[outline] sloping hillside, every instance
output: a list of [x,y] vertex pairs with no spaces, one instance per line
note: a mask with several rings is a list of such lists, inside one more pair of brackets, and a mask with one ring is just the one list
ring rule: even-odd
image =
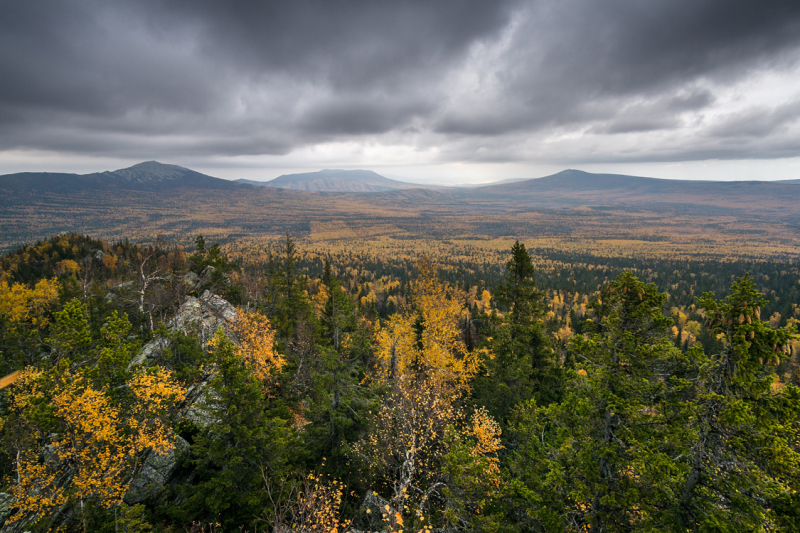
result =
[[569,169],[550,176],[511,183],[481,187],[465,193],[463,197],[483,202],[503,203],[513,206],[604,206],[625,205],[646,208],[662,207],[703,206],[713,209],[733,209],[753,213],[791,214],[796,217],[800,212],[800,186],[784,182],[746,181],[712,181],[674,180],[611,174],[596,174]]
[[76,174],[39,172],[20,173],[0,176],[0,198],[18,194],[46,192],[65,194],[84,191],[130,190],[135,191],[162,191],[172,189],[221,189],[228,190],[249,189],[249,186],[213,177],[178,166],[162,164],[152,160],[123,169],[82,175]]
[[318,172],[303,173],[284,175],[267,182],[256,182],[249,180],[238,180],[244,183],[297,190],[321,192],[378,192],[402,189],[421,188],[427,188],[423,185],[410,183],[386,178],[370,170],[337,170],[326,169]]

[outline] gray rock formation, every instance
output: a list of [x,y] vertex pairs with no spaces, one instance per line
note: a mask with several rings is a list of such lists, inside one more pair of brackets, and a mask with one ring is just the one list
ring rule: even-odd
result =
[[181,437],[177,437],[175,448],[168,453],[164,454],[149,453],[136,476],[131,483],[124,497],[125,503],[132,505],[143,502],[157,495],[163,488],[178,466],[179,455],[190,448],[189,443]]
[[[230,333],[230,327],[237,319],[236,311],[232,304],[207,290],[198,298],[188,296],[176,314],[166,325],[170,330],[187,332],[199,331],[204,346],[220,327]],[[175,448],[170,453],[161,455],[149,453],[123,499],[131,505],[145,501],[157,495],[170,480],[177,468],[180,454],[190,447],[189,443],[179,436]],[[213,373],[208,373],[197,383],[189,387],[179,416],[188,420],[200,427],[206,427],[217,420],[214,410],[215,392],[208,386]],[[129,368],[139,365],[150,366],[154,364],[157,357],[170,347],[169,339],[158,337],[150,341],[131,361]],[[186,283],[202,283],[196,275],[192,278],[187,274]]]
[[201,281],[200,277],[196,273],[189,271],[183,278],[183,283],[191,290],[195,290],[199,285]]
[[118,285],[112,288],[106,295],[105,299],[106,303],[110,303],[120,297],[120,295],[135,288],[135,281],[129,281]]
[[205,269],[201,272],[201,276],[200,276],[203,281],[210,281],[212,276],[216,273],[217,269],[213,266],[209,265],[204,268]]
[[[230,334],[232,325],[237,319],[236,309],[224,299],[206,290],[199,298],[188,296],[174,317],[166,324],[171,331],[182,331],[188,334],[199,331],[204,347],[220,326]],[[175,448],[166,454],[147,454],[124,497],[126,504],[133,505],[154,498],[172,481],[178,469],[180,455],[190,448],[190,444],[178,435]],[[214,409],[215,393],[209,385],[213,373],[213,369],[188,389],[179,416],[201,427],[206,427],[218,419]],[[151,340],[131,361],[129,369],[139,365],[150,366],[156,364],[158,356],[170,347],[169,339],[158,337]],[[10,494],[0,493],[0,532],[13,531],[2,526],[11,514],[14,500]],[[199,286],[203,281],[195,274],[187,275],[183,281]],[[29,526],[24,520],[14,524],[13,532],[22,531]],[[123,284],[112,290],[124,290],[130,286]],[[72,515],[66,514],[61,522],[67,523]],[[45,447],[45,458],[49,453]]]
[[6,520],[10,517],[12,510],[14,499],[10,494],[0,493],[0,527],[2,527]]
[[[175,316],[167,323],[167,327],[173,331],[182,331],[187,333],[195,328],[199,328],[202,343],[204,346],[220,327],[228,331],[232,323],[236,321],[237,317],[235,308],[225,300],[207,290],[198,298],[188,296]],[[150,361],[169,346],[168,341],[162,338],[155,338],[144,346],[140,353],[132,359],[129,368],[139,365],[150,366]]]
[[205,380],[196,385],[192,385],[187,391],[186,396],[186,408],[182,413],[182,417],[190,421],[199,427],[204,428],[219,420],[214,409],[214,402],[218,397],[216,392],[208,386],[211,375],[207,375]]

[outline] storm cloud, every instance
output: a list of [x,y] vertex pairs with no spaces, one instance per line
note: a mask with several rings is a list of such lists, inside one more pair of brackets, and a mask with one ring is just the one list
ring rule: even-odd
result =
[[566,165],[585,163],[787,158],[800,156],[800,4],[795,1],[648,0],[644,2],[579,0],[539,2],[464,0],[411,1],[321,1],[259,2],[163,1],[120,2],[76,0],[68,2],[3,2],[0,13],[0,152],[26,150],[132,159],[193,160],[284,155],[337,143],[404,149],[425,155],[427,163],[548,161]]

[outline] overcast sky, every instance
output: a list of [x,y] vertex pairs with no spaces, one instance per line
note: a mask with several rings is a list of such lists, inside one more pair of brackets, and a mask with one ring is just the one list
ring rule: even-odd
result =
[[180,0],[117,2],[106,0],[32,1],[10,0],[0,3],[0,173],[40,170],[82,172],[115,169],[152,158],[227,178],[271,179],[282,173],[333,168],[365,168],[418,181],[475,182],[512,177],[537,177],[568,168],[676,178],[741,179],[800,178],[800,2],[759,0],[557,0],[534,2],[472,0],[267,2]]

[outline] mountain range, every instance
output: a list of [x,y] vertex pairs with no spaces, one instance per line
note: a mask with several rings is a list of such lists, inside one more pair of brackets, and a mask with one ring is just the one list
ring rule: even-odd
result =
[[[733,182],[670,180],[613,174],[594,174],[571,169],[546,177],[474,187],[433,187],[391,180],[369,170],[333,170],[281,176],[267,183],[223,180],[181,167],[150,161],[124,169],[83,175],[60,173],[22,173],[0,176],[0,248],[65,231],[90,232],[108,237],[146,238],[160,233],[184,236],[201,233],[230,236],[312,232],[333,220],[346,220],[367,232],[383,226],[392,236],[398,232],[410,235],[433,231],[446,235],[459,226],[464,235],[491,235],[497,232],[528,232],[534,219],[554,231],[571,231],[558,217],[567,216],[573,225],[584,215],[597,222],[613,212],[616,228],[690,218],[692,231],[714,231],[722,224],[736,235],[742,235],[742,221],[748,219],[752,227],[784,227],[786,238],[794,244],[800,223],[800,184],[798,180]],[[708,216],[718,217],[713,225]]]
[[480,186],[447,187],[406,182],[387,178],[371,170],[331,170],[283,175],[269,181],[240,179],[231,181],[210,176],[180,166],[148,161],[124,169],[87,174],[28,172],[0,176],[0,196],[12,196],[16,193],[55,192],[63,194],[78,191],[123,190],[138,191],[167,191],[175,189],[215,189],[252,191],[254,186],[310,192],[356,193],[381,193],[412,189],[438,190],[451,198],[496,200],[505,198],[513,202],[535,200],[542,204],[554,202],[566,205],[611,203],[624,204],[630,201],[643,201],[647,204],[658,203],[698,203],[690,197],[753,195],[769,197],[784,194],[792,196],[799,190],[800,180],[758,181],[711,181],[663,179],[614,174],[597,174],[571,169],[540,178],[503,180]]
[[777,181],[712,181],[663,179],[613,174],[595,174],[573,169],[569,169],[550,176],[516,182],[483,186],[467,194],[473,197],[477,195],[484,201],[504,201],[511,205],[543,206],[622,205],[653,208],[658,207],[700,206],[742,210],[753,213],[774,212],[799,213],[799,209],[793,204],[800,200],[800,188],[797,180]]

